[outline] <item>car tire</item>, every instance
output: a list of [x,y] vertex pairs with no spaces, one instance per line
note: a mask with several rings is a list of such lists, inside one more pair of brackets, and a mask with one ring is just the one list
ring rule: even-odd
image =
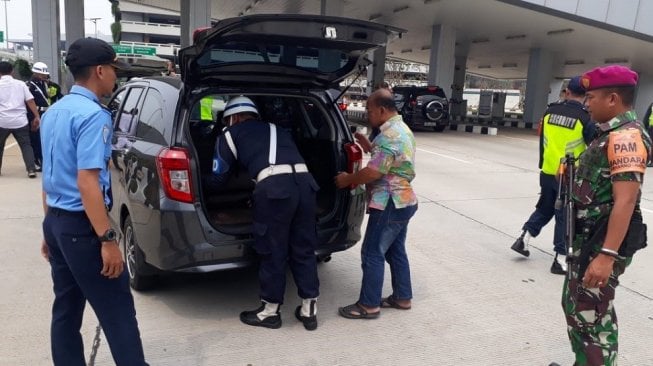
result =
[[131,288],[137,291],[144,291],[152,288],[155,284],[157,279],[155,275],[144,275],[143,272],[147,270],[151,272],[153,268],[145,262],[143,253],[138,244],[135,234],[130,216],[126,216],[122,231],[123,234],[122,241],[124,255],[124,259],[126,264],[129,277],[129,281]]

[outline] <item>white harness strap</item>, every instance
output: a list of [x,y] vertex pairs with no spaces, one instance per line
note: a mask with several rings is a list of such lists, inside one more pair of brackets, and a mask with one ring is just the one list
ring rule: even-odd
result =
[[238,157],[237,154],[237,150],[232,138],[232,137],[229,131],[225,131],[224,135],[228,146],[234,156],[234,157],[237,161]]
[[270,166],[274,166],[276,164],[277,142],[277,136],[276,125],[269,123],[270,129],[270,137],[269,158],[269,162]]

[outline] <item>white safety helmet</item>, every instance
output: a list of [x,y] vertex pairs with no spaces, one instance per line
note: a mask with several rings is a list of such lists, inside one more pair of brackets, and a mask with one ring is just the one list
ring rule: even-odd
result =
[[226,118],[234,114],[248,112],[256,114],[258,116],[259,114],[255,104],[247,97],[242,96],[238,96],[229,100],[224,109],[223,118]]
[[48,67],[45,63],[41,62],[38,62],[34,63],[31,70],[33,73],[37,73],[47,75],[49,75]]

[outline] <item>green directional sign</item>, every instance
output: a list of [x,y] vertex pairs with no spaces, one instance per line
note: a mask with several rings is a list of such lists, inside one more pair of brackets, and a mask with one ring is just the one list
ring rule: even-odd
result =
[[154,47],[150,47],[134,46],[133,49],[133,54],[148,55],[152,56],[156,55],[156,48]]
[[4,42],[4,31],[0,31],[0,42]]
[[112,44],[112,46],[115,52],[118,53],[129,54],[133,53],[132,48],[133,47],[128,45]]

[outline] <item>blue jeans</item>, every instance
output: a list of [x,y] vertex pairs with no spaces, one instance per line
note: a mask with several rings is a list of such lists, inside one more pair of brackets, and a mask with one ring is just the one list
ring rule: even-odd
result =
[[407,300],[412,298],[412,292],[409,263],[406,252],[405,243],[408,222],[417,210],[417,205],[396,209],[391,198],[384,210],[371,209],[364,239],[361,250],[361,255],[363,275],[361,291],[360,292],[359,303],[368,307],[377,307],[381,302],[384,277],[385,261],[389,262],[391,273],[393,295],[396,299]]
[[528,220],[524,225],[522,229],[528,231],[532,237],[537,237],[544,226],[555,216],[554,239],[553,237],[554,251],[559,254],[565,255],[566,251],[564,239],[564,234],[565,226],[563,210],[555,210],[555,203],[558,193],[558,182],[553,175],[545,174],[540,172],[540,182],[541,192],[540,197],[536,205],[536,209],[531,215]]

